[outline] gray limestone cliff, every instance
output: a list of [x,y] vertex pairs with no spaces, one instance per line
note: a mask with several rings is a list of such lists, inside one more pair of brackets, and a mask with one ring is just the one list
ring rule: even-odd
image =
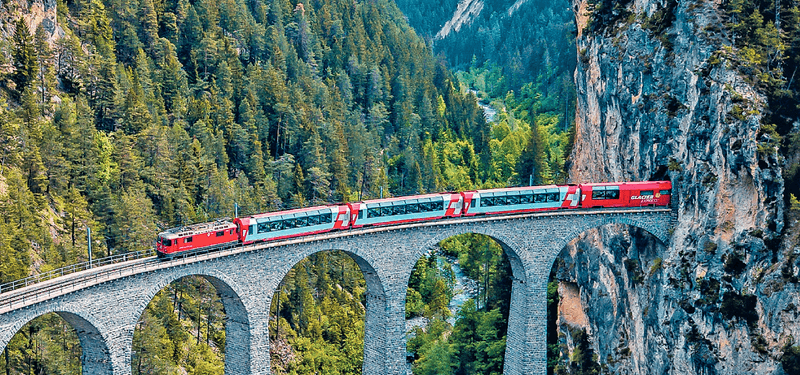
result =
[[731,42],[723,27],[723,12],[719,1],[676,1],[636,0],[626,2],[624,15],[598,28],[586,0],[573,0],[578,29],[578,65],[575,77],[577,92],[576,134],[570,173],[570,181],[633,181],[665,176],[674,183],[673,200],[678,216],[670,244],[662,244],[642,230],[615,225],[588,232],[565,249],[554,267],[560,295],[558,322],[562,364],[576,346],[570,333],[583,329],[604,374],[785,374],[781,363],[787,344],[799,345],[800,335],[797,241],[787,237],[798,234],[797,218],[785,219],[780,159],[759,127],[767,98],[727,61]]

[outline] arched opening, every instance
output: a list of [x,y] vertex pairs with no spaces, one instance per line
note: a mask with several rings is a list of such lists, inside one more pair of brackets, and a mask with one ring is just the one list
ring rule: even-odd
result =
[[[272,299],[270,309],[270,360],[272,374],[296,373],[301,374],[327,373],[332,374],[361,374],[363,369],[369,367],[369,361],[377,359],[365,357],[365,320],[379,318],[369,317],[367,306],[371,303],[385,303],[382,288],[374,270],[360,257],[343,251],[334,250],[314,253],[299,262],[288,272],[279,285]],[[375,332],[371,340],[382,337],[380,333]]]
[[512,289],[513,271],[507,253],[501,243],[486,235],[471,233],[466,233],[447,238],[433,247],[417,261],[409,279],[406,297],[407,365],[414,375],[449,374],[502,373],[503,369]]
[[42,315],[28,322],[18,330],[0,354],[0,374],[111,374],[108,350],[98,330],[89,322],[74,313],[59,311]]
[[644,229],[624,224],[608,224],[583,232],[567,244],[555,259],[551,269],[547,291],[547,374],[587,374],[607,371],[614,374],[621,368],[638,374],[648,371],[639,367],[647,356],[657,355],[653,329],[659,326],[659,302],[654,298],[664,283],[662,268],[665,245],[655,236]]
[[142,313],[136,324],[132,345],[131,371],[132,375],[193,373],[204,374],[247,374],[249,367],[249,334],[247,314],[237,294],[223,280],[210,276],[191,275],[175,280],[157,292]]

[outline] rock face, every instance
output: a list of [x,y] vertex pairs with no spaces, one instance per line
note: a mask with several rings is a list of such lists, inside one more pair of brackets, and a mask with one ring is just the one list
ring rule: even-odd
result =
[[31,33],[35,33],[36,29],[41,25],[48,37],[48,41],[52,44],[57,39],[64,35],[64,31],[57,23],[57,5],[55,0],[35,0],[27,1],[10,0],[0,3],[0,37],[10,41],[13,37],[15,31],[14,26],[17,20],[21,17],[25,20]]
[[[558,323],[563,355],[574,348],[569,331],[585,329],[602,368],[616,374],[784,374],[781,362],[785,345],[800,337],[800,324],[796,306],[800,306],[796,259],[800,249],[783,237],[798,230],[790,223],[784,224],[783,183],[779,162],[772,149],[757,146],[768,139],[758,131],[766,98],[726,62],[730,41],[724,29],[720,2],[634,0],[616,2],[626,4],[620,16],[600,21],[590,14],[587,0],[572,0],[578,28],[578,65],[575,75],[577,94],[576,134],[570,173],[572,183],[587,181],[633,181],[665,176],[674,182],[673,200],[679,215],[670,244],[663,245],[638,228],[611,226],[589,232],[565,249],[555,266],[562,296]],[[580,304],[585,315],[576,314],[576,304]]]

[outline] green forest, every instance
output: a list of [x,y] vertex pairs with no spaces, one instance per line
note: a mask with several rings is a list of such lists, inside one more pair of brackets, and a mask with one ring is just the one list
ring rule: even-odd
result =
[[[531,162],[545,151],[528,124],[510,118],[496,128],[487,123],[475,98],[409,25],[394,4],[387,1],[356,2],[325,0],[303,3],[295,1],[80,1],[56,1],[57,21],[64,34],[55,38],[41,25],[32,29],[23,16],[26,4],[7,0],[0,10],[16,21],[3,25],[0,46],[0,284],[87,260],[86,229],[91,229],[94,258],[151,248],[156,233],[167,228],[231,215],[237,203],[242,214],[375,197],[527,183]],[[335,254],[310,257],[284,280],[284,289],[275,300],[274,371],[301,374],[323,368],[340,373],[359,373],[363,338],[363,279],[349,257]],[[221,374],[224,361],[224,312],[212,286],[201,278],[187,278],[171,284],[152,300],[136,329],[132,367],[135,374]],[[19,374],[72,374],[80,372],[80,346],[68,323],[52,314],[33,321],[17,334],[0,361],[0,369]],[[535,171],[536,182],[548,182],[552,176],[543,168]],[[518,107],[533,107],[532,96]],[[502,350],[495,350],[495,361],[502,361]],[[332,324],[312,324],[323,317]]]

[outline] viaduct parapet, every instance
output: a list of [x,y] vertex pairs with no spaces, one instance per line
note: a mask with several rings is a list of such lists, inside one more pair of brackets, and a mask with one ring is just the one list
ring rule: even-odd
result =
[[[82,348],[83,375],[130,375],[134,329],[145,308],[159,290],[184,276],[199,275],[210,281],[221,295],[226,315],[226,342],[225,375],[264,375],[270,373],[269,336],[268,326],[271,300],[284,276],[300,261],[317,252],[336,250],[344,251],[356,261],[364,275],[367,286],[363,374],[406,374],[405,307],[407,284],[415,263],[440,241],[459,234],[476,233],[492,237],[503,247],[514,271],[505,360],[504,375],[546,374],[546,290],[552,264],[563,248],[573,239],[586,230],[608,224],[626,224],[644,229],[664,243],[668,242],[672,218],[671,209],[634,209],[574,210],[499,217],[487,216],[449,219],[388,227],[365,228],[272,243],[250,245],[194,257],[163,262],[153,261],[114,265],[50,280],[61,286],[34,295],[37,286],[0,294],[0,352],[16,332],[28,322],[47,313],[56,312],[76,329]],[[3,303],[5,297],[13,293],[29,297],[13,304]]]

